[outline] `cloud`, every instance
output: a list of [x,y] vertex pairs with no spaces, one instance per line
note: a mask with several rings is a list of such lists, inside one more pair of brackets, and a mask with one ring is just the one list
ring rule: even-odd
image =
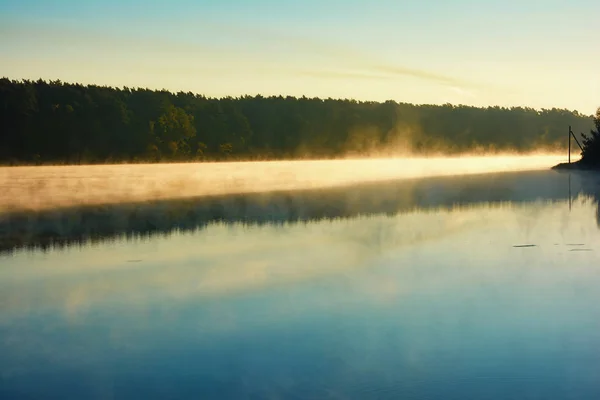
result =
[[454,78],[421,70],[402,67],[379,65],[370,65],[366,68],[373,72],[363,72],[348,70],[344,71],[336,70],[300,70],[296,72],[300,75],[323,78],[344,79],[368,79],[387,80],[394,79],[401,76],[429,81],[445,85],[451,85],[452,90],[462,95],[469,94],[469,97],[476,97],[473,93],[461,87],[462,86],[466,87],[472,84]]
[[[373,74],[354,72],[313,71],[309,74],[334,77],[381,79],[386,79],[393,76],[402,76],[434,82],[440,84],[465,87],[470,86],[480,86],[473,82],[470,82],[451,76],[434,72],[419,68],[415,68],[386,62],[375,55],[365,51],[360,51],[354,48],[330,42],[323,38],[317,40],[306,37],[300,37],[281,32],[270,32],[254,27],[221,27],[223,31],[244,41],[257,40],[268,43],[281,45],[286,51],[292,50],[339,62],[361,69],[377,73]],[[388,75],[388,77],[380,75],[383,73]]]
[[452,77],[439,74],[420,69],[416,69],[399,66],[387,65],[373,65],[369,67],[374,70],[394,75],[399,75],[426,80],[448,85],[470,86],[471,83]]
[[366,73],[356,72],[343,71],[327,70],[299,70],[295,72],[299,75],[322,78],[345,79],[379,79],[386,80],[392,77],[386,76]]

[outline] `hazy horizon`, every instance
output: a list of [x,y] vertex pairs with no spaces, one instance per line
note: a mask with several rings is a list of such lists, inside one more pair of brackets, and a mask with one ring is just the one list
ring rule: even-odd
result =
[[[496,106],[505,107],[560,108],[578,111],[586,115],[594,114],[600,100],[600,57],[594,51],[594,16],[600,12],[600,4],[587,0],[576,0],[567,4],[553,2],[544,4],[543,10],[534,3],[525,4],[514,0],[474,5],[462,0],[449,4],[436,0],[412,4],[381,0],[375,3],[355,1],[319,3],[313,0],[299,4],[266,0],[248,4],[237,0],[217,2],[181,0],[149,7],[138,0],[80,2],[64,0],[49,4],[39,0],[9,1],[0,1],[0,42],[4,55],[0,63],[0,75],[13,79],[48,79],[116,87],[139,87],[173,91],[190,91],[212,97],[255,95],[354,99],[360,101],[393,101],[416,104],[461,104],[479,107]],[[555,29],[567,20],[569,29]]]

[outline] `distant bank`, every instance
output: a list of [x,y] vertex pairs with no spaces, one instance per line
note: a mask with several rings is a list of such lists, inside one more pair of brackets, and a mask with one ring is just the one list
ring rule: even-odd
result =
[[590,164],[583,162],[581,160],[569,163],[560,163],[552,167],[552,169],[557,170],[564,170],[585,171],[596,171],[600,172],[600,165],[596,164]]
[[395,154],[428,155],[434,154],[457,155],[467,153],[529,153],[544,150],[550,153],[566,151],[564,128],[571,125],[575,132],[588,131],[592,126],[590,116],[574,111],[554,108],[538,110],[526,107],[475,107],[463,105],[418,105],[393,101],[379,102],[282,96],[251,96],[212,98],[188,92],[173,93],[163,90],[121,88],[65,83],[58,81],[17,81],[0,78],[0,165],[99,164],[165,162],[315,159],[329,159],[364,156],[388,156]]

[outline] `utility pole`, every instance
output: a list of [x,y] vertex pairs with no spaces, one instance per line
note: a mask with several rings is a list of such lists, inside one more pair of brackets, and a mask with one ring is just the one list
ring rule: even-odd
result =
[[569,126],[568,139],[568,162],[570,165],[571,161],[571,126]]

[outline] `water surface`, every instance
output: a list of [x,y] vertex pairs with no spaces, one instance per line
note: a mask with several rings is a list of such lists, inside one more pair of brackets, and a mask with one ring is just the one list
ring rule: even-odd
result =
[[[593,175],[540,171],[385,183],[315,191],[275,193],[229,201],[227,197],[104,209],[97,215],[126,214],[127,224],[116,218],[103,225],[89,218],[87,229],[98,233],[94,241],[80,235],[59,245],[36,246],[39,226],[83,215],[80,209],[65,209],[52,220],[30,215],[27,223],[9,218],[4,230],[25,229],[32,246],[18,246],[0,256],[0,398],[55,398],[360,399],[381,398],[426,399],[596,399],[600,394],[600,234],[598,178]],[[187,228],[178,225],[187,215],[164,217],[165,209],[174,215],[182,206],[196,217]],[[151,235],[138,226],[140,215],[157,220]]]

